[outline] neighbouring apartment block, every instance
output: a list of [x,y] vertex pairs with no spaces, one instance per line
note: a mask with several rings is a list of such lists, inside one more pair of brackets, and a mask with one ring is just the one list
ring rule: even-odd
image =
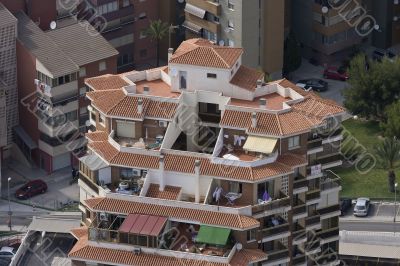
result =
[[2,3],[0,3],[0,160],[1,160],[10,156],[13,137],[13,129],[18,123],[18,101],[17,82],[16,53],[17,21],[13,15],[6,9]]
[[116,61],[118,53],[100,34],[89,34],[97,32],[89,23],[85,22],[78,23],[44,32],[23,12],[17,12],[15,15],[18,20],[18,40],[17,44],[18,88],[20,103],[19,107],[20,115],[20,124],[16,131],[16,142],[26,157],[31,161],[50,173],[54,171],[77,163],[76,157],[85,147],[85,142],[81,132],[86,132],[88,117],[87,107],[88,103],[84,97],[86,90],[84,83],[85,78],[109,73],[116,74]]
[[73,265],[107,264],[112,265],[308,265],[336,265],[339,234],[338,224],[340,180],[328,169],[342,164],[339,148],[342,139],[341,124],[345,111],[342,107],[313,93],[304,91],[285,79],[267,83],[263,82],[264,74],[242,64],[243,49],[215,45],[206,39],[190,39],[182,43],[176,51],[169,50],[169,63],[166,67],[113,75],[104,75],[87,79],[91,131],[87,133],[88,153],[80,159],[79,171],[80,203],[79,207],[82,212],[82,227],[71,232],[79,240],[69,253]]
[[373,36],[373,40],[372,44],[379,48],[385,49],[394,46],[400,47],[400,1],[396,0],[373,0],[372,10],[372,14],[375,19],[380,27],[380,31],[374,31]]
[[261,69],[274,79],[282,76],[284,46],[285,24],[285,1],[281,0],[267,0],[263,1],[255,0],[215,0],[211,1],[203,0],[187,0],[185,8],[185,21],[183,25],[186,29],[186,37],[189,39],[195,37],[202,37],[222,46],[239,47],[243,47],[246,52],[243,56],[243,62],[248,66]]

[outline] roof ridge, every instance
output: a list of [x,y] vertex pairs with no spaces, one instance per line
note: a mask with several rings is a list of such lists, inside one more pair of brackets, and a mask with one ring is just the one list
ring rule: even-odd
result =
[[218,48],[210,47],[212,49],[213,53],[217,55],[217,57],[219,57],[228,69],[229,67],[230,69],[230,65],[224,60],[226,59],[223,59],[221,55],[216,51],[219,47]]
[[279,114],[277,113],[275,113],[276,118],[278,123],[276,124],[278,124],[278,128],[279,128],[280,135],[284,135],[283,132],[280,119],[279,116]]

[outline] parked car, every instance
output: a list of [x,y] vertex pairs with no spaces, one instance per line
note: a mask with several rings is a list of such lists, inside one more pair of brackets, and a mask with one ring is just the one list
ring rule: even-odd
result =
[[312,91],[317,91],[319,92],[328,90],[328,84],[326,81],[319,79],[305,79],[303,80],[299,80],[296,85],[302,88],[307,91],[314,90]]
[[27,199],[33,196],[44,193],[47,191],[47,185],[43,180],[37,179],[38,180],[33,180],[27,183],[20,188],[15,192],[15,196],[19,199]]
[[380,61],[384,60],[382,59],[386,57],[391,61],[394,61],[394,59],[396,56],[394,53],[388,50],[380,49],[375,49],[372,54],[372,56],[373,60]]
[[330,66],[332,67],[328,67],[325,69],[323,74],[324,78],[338,80],[344,81],[348,80],[349,77],[345,69],[341,68],[334,67]]
[[16,249],[12,247],[2,247],[0,250],[0,258],[8,258],[12,259],[16,252]]
[[370,199],[368,198],[358,198],[355,205],[354,210],[353,212],[354,216],[367,216],[370,206]]
[[345,215],[348,210],[352,205],[352,200],[348,198],[345,198],[341,200],[340,205],[341,216]]

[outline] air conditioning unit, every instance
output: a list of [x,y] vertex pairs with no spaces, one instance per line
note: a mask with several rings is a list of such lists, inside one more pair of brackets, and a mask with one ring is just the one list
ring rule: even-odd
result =
[[139,255],[141,252],[141,248],[139,247],[135,247],[133,248],[133,252],[135,255]]
[[133,169],[132,172],[133,175],[136,176],[141,176],[141,170],[137,169]]
[[166,128],[168,126],[168,122],[166,121],[159,121],[159,126],[162,127]]
[[105,212],[101,212],[100,215],[100,221],[108,221],[108,216]]
[[313,139],[317,139],[318,137],[318,133],[313,133],[312,137]]
[[37,87],[39,85],[40,81],[38,79],[34,79],[34,83]]

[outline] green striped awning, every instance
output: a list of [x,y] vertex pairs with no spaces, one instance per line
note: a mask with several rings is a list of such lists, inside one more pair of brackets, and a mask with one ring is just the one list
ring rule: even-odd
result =
[[198,234],[196,238],[196,242],[222,246],[226,244],[231,231],[231,229],[221,228],[208,226],[206,225],[201,225]]

